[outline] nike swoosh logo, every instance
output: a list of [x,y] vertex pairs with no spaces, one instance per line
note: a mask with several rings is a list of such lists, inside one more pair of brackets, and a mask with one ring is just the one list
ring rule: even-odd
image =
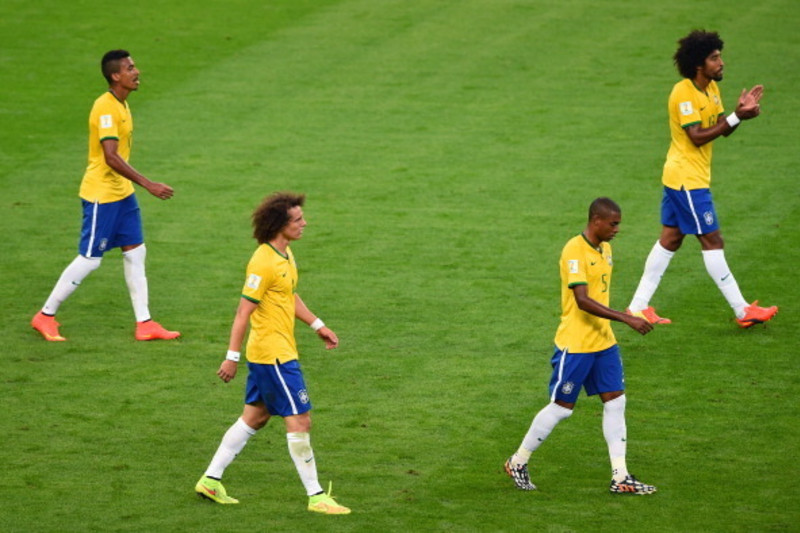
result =
[[305,463],[309,463],[313,461],[314,459],[313,455],[312,457],[308,458],[310,459],[305,460]]
[[702,108],[701,106],[700,111],[704,111],[702,110],[706,109],[707,106],[703,107]]
[[592,262],[590,263],[592,267],[593,266],[597,263],[595,262]]
[[722,278],[721,277],[721,281],[725,281],[728,277],[730,277],[731,274],[729,272],[727,275]]

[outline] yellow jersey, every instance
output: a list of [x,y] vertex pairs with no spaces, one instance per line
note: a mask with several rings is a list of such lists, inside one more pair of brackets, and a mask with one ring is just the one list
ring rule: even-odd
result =
[[109,90],[94,101],[89,120],[89,161],[80,187],[79,196],[88,202],[107,203],[121,200],[134,193],[133,182],[119,174],[106,164],[102,143],[105,139],[116,139],[118,143],[118,153],[125,161],[129,160],[131,150],[133,129],[133,119],[127,102],[121,102]]
[[555,345],[560,349],[565,349],[573,353],[590,353],[602,351],[616,344],[616,340],[609,320],[583,311],[578,306],[572,288],[578,285],[586,285],[589,298],[609,307],[611,278],[613,263],[611,247],[608,242],[602,242],[599,251],[581,234],[568,241],[564,247],[560,258],[561,300],[562,313],[555,337]]
[[261,244],[256,250],[248,263],[242,297],[258,304],[250,319],[250,331],[246,347],[246,357],[249,362],[264,364],[275,364],[277,359],[282,363],[299,358],[294,335],[295,315],[295,296],[298,278],[297,267],[291,250],[287,247],[286,254],[282,254],[268,244]]
[[669,122],[671,141],[663,171],[662,182],[665,186],[675,190],[685,189],[690,190],[710,187],[711,175],[712,141],[699,147],[695,146],[684,129],[692,125],[698,124],[705,129],[714,126],[724,111],[718,85],[712,80],[704,91],[699,90],[692,80],[685,78],[674,86],[668,100]]

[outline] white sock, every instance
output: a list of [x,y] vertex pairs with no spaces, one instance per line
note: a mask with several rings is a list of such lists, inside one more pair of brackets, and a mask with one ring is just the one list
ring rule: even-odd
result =
[[206,476],[221,479],[224,471],[227,467],[243,449],[250,437],[256,434],[257,430],[250,427],[240,417],[226,432],[208,468],[205,473]]
[[659,285],[662,277],[666,271],[675,252],[667,250],[657,240],[646,260],[643,273],[636,291],[629,306],[630,312],[639,312],[647,308],[652,297]]
[[310,445],[310,435],[306,432],[296,432],[294,433],[287,433],[287,439],[290,455],[295,465],[301,480],[309,496],[322,492],[324,492],[318,481],[318,476],[313,451]]
[[743,296],[736,281],[727,264],[723,249],[702,250],[704,261],[707,271],[719,288],[738,318],[743,318],[745,315],[745,309],[748,305]]
[[618,481],[622,481],[628,474],[626,463],[627,435],[625,416],[626,396],[624,395],[604,403],[603,410],[603,420],[602,424],[604,436],[608,446],[612,469],[612,477]]
[[51,293],[46,301],[42,310],[46,314],[51,315],[55,315],[60,306],[78,287],[86,277],[100,266],[102,258],[89,258],[79,255],[65,268]]
[[123,263],[125,279],[128,287],[137,323],[151,319],[148,304],[148,286],[145,271],[146,245],[144,244],[123,253]]
[[572,415],[572,410],[561,406],[555,403],[550,403],[538,412],[533,421],[518,450],[512,457],[512,461],[513,465],[527,464],[531,455],[549,435],[558,423]]

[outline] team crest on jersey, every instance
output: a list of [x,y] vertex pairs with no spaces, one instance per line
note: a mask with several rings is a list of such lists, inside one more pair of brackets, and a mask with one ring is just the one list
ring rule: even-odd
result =
[[562,385],[561,389],[562,393],[567,395],[571,394],[574,388],[574,384],[571,382],[567,382]]
[[579,271],[579,261],[577,260],[568,260],[568,268],[569,272],[573,274],[577,274]]
[[703,215],[706,225],[711,226],[714,222],[714,217],[712,212],[710,211],[706,211]]
[[101,115],[100,118],[100,128],[107,129],[107,128],[111,128],[113,124],[112,115]]
[[680,102],[679,107],[681,115],[686,116],[691,115],[693,111],[693,107],[691,101]]
[[613,260],[611,254],[607,254],[605,258],[609,266],[613,266]]
[[259,286],[261,282],[261,277],[255,274],[250,274],[247,279],[246,285],[248,288],[255,289],[253,290],[258,289]]
[[298,396],[301,403],[304,404],[308,404],[309,402],[309,397],[307,392],[306,389],[303,389],[298,392]]

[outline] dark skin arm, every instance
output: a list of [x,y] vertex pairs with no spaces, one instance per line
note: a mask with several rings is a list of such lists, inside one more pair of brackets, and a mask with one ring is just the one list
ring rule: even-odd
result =
[[170,199],[173,195],[173,190],[170,186],[163,183],[153,182],[141,174],[122,158],[117,151],[118,147],[118,140],[114,139],[107,139],[102,141],[102,145],[106,164],[119,174],[144,188],[152,195],[163,200]]
[[[699,147],[714,140],[720,136],[728,136],[737,128],[730,126],[723,116],[720,119],[715,125],[708,128],[704,128],[697,124],[688,127],[684,129],[692,142],[695,146]],[[740,120],[748,120],[754,118],[760,114],[760,100],[763,94],[763,85],[757,85],[749,91],[743,90],[738,101],[735,113]]]
[[589,297],[586,285],[576,285],[571,288],[578,307],[583,311],[599,317],[624,323],[641,334],[644,335],[652,331],[653,327],[647,320],[614,310],[604,305]]

